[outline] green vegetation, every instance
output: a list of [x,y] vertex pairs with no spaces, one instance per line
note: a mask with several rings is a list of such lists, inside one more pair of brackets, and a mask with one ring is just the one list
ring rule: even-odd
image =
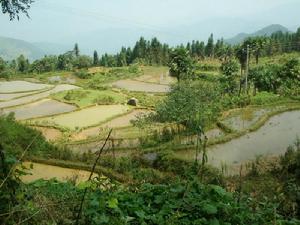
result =
[[80,107],[84,107],[93,105],[97,104],[98,105],[106,105],[121,104],[126,103],[126,96],[119,92],[117,92],[109,90],[102,91],[83,89],[77,89],[79,90],[75,90],[60,92],[52,96],[54,99],[68,103],[75,104]]
[[[105,178],[83,182],[76,186],[72,182],[62,183],[55,180],[46,181],[40,180],[26,185],[19,180],[29,171],[20,168],[11,174],[7,173],[16,162],[6,156],[14,149],[9,147],[15,145],[11,142],[7,142],[5,146],[6,151],[1,150],[1,167],[4,172],[0,176],[1,190],[0,194],[1,212],[0,221],[4,224],[14,224],[18,221],[24,221],[24,224],[47,224],[51,221],[56,221],[62,224],[75,224],[79,207],[84,190],[88,190],[83,206],[83,210],[79,220],[79,224],[142,224],[240,224],[285,224],[294,225],[299,224],[299,206],[297,205],[299,190],[299,142],[298,140],[295,145],[288,148],[287,152],[280,160],[279,165],[266,170],[261,169],[262,161],[253,162],[246,176],[229,178],[227,184],[221,176],[212,172],[207,178],[212,177],[217,179],[204,180],[200,182],[197,168],[187,164],[183,164],[168,157],[167,152],[161,152],[153,167],[175,172],[182,175],[176,180],[171,173],[162,173],[152,168],[137,155],[130,158],[123,157],[118,160],[109,161],[109,157],[103,157],[100,163],[106,166],[113,166],[115,170],[126,174],[130,171],[132,178],[139,182],[125,186]],[[4,118],[0,121],[8,126],[18,127],[19,136],[35,131],[17,124],[10,118]],[[85,158],[93,159],[92,154],[86,154]],[[30,144],[31,137],[27,137],[25,143]],[[234,191],[225,191],[227,187]],[[32,154],[36,153],[31,147]],[[47,213],[51,210],[51,214]]]
[[[0,60],[0,78],[17,79],[29,77],[47,82],[74,83],[83,88],[53,94],[51,98],[79,106],[77,111],[32,120],[22,124],[15,121],[12,114],[0,117],[0,224],[83,224],[182,224],[233,225],[238,224],[295,225],[300,224],[300,182],[300,141],[289,147],[284,156],[257,160],[247,163],[245,171],[241,165],[240,175],[225,176],[226,164],[222,165],[221,171],[210,164],[208,146],[225,142],[258,129],[273,115],[290,110],[299,110],[300,89],[299,30],[295,33],[276,33],[269,37],[252,37],[235,46],[228,45],[222,39],[215,41],[212,33],[206,43],[197,41],[172,48],[155,38],[148,41],[141,37],[132,48],[123,48],[116,55],[100,54],[94,51],[93,57],[82,55],[77,43],[72,50],[57,56],[47,56],[31,62],[22,55],[11,61]],[[21,177],[31,172],[20,164],[24,160],[72,168],[88,170],[95,168],[95,172],[101,176],[78,183],[75,176],[66,182],[39,180],[29,184],[24,184]],[[107,139],[107,145],[102,148],[108,131],[107,125],[113,119],[118,119],[135,108],[124,105],[131,98],[136,98],[139,106],[151,108],[153,112],[140,118],[131,125],[126,120],[123,127],[120,121]],[[113,85],[119,80],[166,87],[168,93],[152,94],[115,89]],[[63,134],[59,140],[51,144],[45,141],[41,133],[26,126],[37,125],[60,129]],[[12,19],[20,12],[26,12],[31,2],[24,0],[10,12],[13,2],[0,1],[4,13],[9,13]],[[222,133],[210,139],[209,133],[212,128]],[[236,125],[229,124],[237,118]],[[29,98],[35,100],[38,95],[34,95]],[[9,106],[9,102],[2,105]]]
[[[33,155],[46,154],[51,151],[55,151],[54,147],[45,141],[45,139],[41,133],[26,126],[20,124],[14,121],[14,118],[12,114],[5,117],[0,115],[0,146],[3,151],[4,148],[8,162],[10,159],[21,155],[27,148],[25,157]],[[29,140],[32,140],[32,144],[29,146],[30,143]],[[14,160],[9,163],[15,163]]]
[[110,70],[101,72],[97,72],[90,77],[92,78],[86,81],[88,82],[84,82],[84,86],[85,86],[92,89],[103,90],[108,89],[110,83],[117,80],[131,78],[132,78],[142,74],[138,65],[131,65],[131,66],[123,68],[111,68]]
[[205,128],[212,123],[216,121],[219,112],[218,101],[220,97],[217,86],[210,83],[200,82],[182,81],[177,85],[173,86],[173,88],[165,100],[162,104],[158,105],[157,110],[157,116],[160,122],[175,122],[183,125],[191,129],[198,129],[199,126]]

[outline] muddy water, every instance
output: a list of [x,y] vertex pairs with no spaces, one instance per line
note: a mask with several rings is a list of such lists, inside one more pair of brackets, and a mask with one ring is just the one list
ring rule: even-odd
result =
[[142,110],[141,110],[137,109],[139,110],[134,110],[128,114],[118,117],[107,122],[99,126],[94,127],[86,129],[80,132],[73,135],[72,138],[74,140],[82,140],[92,137],[98,136],[101,131],[106,128],[117,128],[130,126],[132,120],[136,120],[138,116],[148,114],[152,111]]
[[33,91],[31,92],[27,92],[17,93],[13,93],[1,94],[0,92],[0,101],[8,101],[13,99],[22,97],[38,93],[40,91]]
[[21,92],[25,92],[29,91],[40,90],[51,87],[51,85],[34,83],[29,82],[25,81],[6,81],[4,82],[0,82],[0,93],[4,93]]
[[[258,156],[264,155],[265,156],[279,155],[284,153],[289,145],[294,144],[297,134],[300,138],[300,111],[290,111],[274,116],[266,122],[266,124],[256,131],[245,135],[239,138],[235,139],[223,144],[216,145],[209,147],[208,152],[209,164],[219,167],[223,164],[230,166],[237,165],[256,158]],[[189,150],[187,151],[181,151],[176,153],[176,156],[184,159],[191,160],[196,156],[194,150]]]
[[[29,169],[31,164],[33,165],[33,169],[28,170],[31,174],[32,175],[26,175],[21,177],[22,181],[26,183],[32,182],[39,179],[43,179],[48,180],[54,178],[55,178],[60,181],[65,181],[72,180],[76,178],[76,183],[87,181],[89,177],[90,173],[89,171],[80,170],[76,169],[72,169],[55,166],[48,165],[44,164],[27,162],[22,163],[25,167]],[[95,174],[94,177],[96,176]]]
[[54,88],[50,90],[33,95],[28,96],[16,99],[10,100],[12,101],[0,102],[0,108],[2,108],[16,106],[29,103],[45,98],[49,97],[52,94],[57,93],[62,91],[71,90],[79,88],[79,87],[73,85],[61,84],[62,85],[58,85]]
[[95,125],[111,118],[115,116],[125,114],[129,109],[130,108],[126,105],[99,105],[83,109],[82,110],[56,116],[39,119],[35,120],[41,122],[46,122],[52,124],[56,124],[60,126],[75,130],[77,128],[81,128]]
[[63,113],[70,112],[76,110],[76,106],[49,99],[43,99],[43,100],[22,106],[14,107],[16,108],[3,109],[3,114],[8,114],[12,112],[15,114],[15,118],[18,120],[23,120],[27,119],[40,117],[45,116],[49,116]]
[[251,115],[251,119],[243,119],[241,115],[230,117],[221,122],[225,123],[224,124],[235,130],[240,131],[248,128],[255,124],[260,118],[268,112],[268,111],[264,109],[259,109],[261,110],[254,111],[252,117]]
[[125,89],[129,91],[146,92],[150,92],[156,93],[154,92],[164,93],[169,92],[170,88],[168,85],[156,84],[148,83],[139,81],[131,80],[120,80],[116,82],[112,85],[118,88]]
[[273,117],[263,126],[255,132],[253,132],[239,138],[226,143],[214,146],[209,149],[209,162],[214,165],[219,166],[223,162],[229,165],[236,164],[249,160],[255,159],[256,156],[261,155],[278,155],[284,153],[289,145],[293,144],[295,140],[297,135],[300,137],[300,111],[292,111],[280,114]]

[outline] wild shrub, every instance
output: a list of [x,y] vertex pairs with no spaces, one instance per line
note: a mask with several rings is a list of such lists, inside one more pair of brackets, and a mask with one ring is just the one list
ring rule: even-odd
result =
[[74,71],[74,75],[81,79],[87,79],[91,78],[92,74],[88,73],[88,70],[79,70],[75,72]]
[[115,103],[115,99],[111,96],[103,95],[99,95],[101,96],[97,96],[93,101],[93,103],[100,105],[108,105],[113,104]]

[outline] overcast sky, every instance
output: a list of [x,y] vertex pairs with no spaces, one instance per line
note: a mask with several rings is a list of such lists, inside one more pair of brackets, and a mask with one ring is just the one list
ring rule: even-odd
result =
[[[239,32],[252,32],[256,27],[263,26],[274,23],[279,23],[291,29],[295,29],[300,24],[300,0],[210,0],[206,1],[202,0],[91,0],[87,1],[81,0],[35,0],[29,12],[31,18],[29,19],[22,17],[20,21],[9,21],[8,16],[0,14],[0,36],[7,36],[32,41],[39,41],[58,42],[62,39],[74,35],[91,32],[97,30],[105,29],[133,27],[164,32],[165,28],[169,28],[195,24],[205,21],[213,26],[214,21],[238,20],[245,21],[244,29]],[[226,29],[236,32],[233,27],[227,25]]]

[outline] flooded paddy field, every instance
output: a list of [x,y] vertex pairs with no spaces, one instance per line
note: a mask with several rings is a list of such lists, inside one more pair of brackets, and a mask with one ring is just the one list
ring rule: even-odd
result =
[[0,92],[0,101],[7,101],[18,98],[30,95],[36,94],[40,92],[41,91],[33,91],[29,92],[15,93],[11,93],[1,94]]
[[91,126],[96,125],[107,120],[107,119],[112,118],[118,115],[121,115],[127,112],[130,108],[125,105],[98,105],[100,106],[95,106],[87,108],[77,111],[66,114],[55,116],[39,119],[33,120],[37,123],[57,125],[61,127],[67,128],[73,130]]
[[228,116],[227,118],[222,121],[222,123],[234,130],[239,131],[247,129],[254,125],[259,119],[267,113],[270,111],[267,109],[260,109],[244,108],[246,109],[241,109],[232,115]]
[[13,113],[14,113],[16,119],[18,120],[22,120],[40,117],[54,115],[69,112],[76,110],[76,106],[67,104],[57,101],[49,99],[44,99],[30,104],[19,106],[14,108],[4,109],[2,110],[4,114]]
[[[272,117],[260,128],[256,131],[247,134],[241,137],[222,144],[212,146],[208,148],[208,156],[209,160],[208,163],[218,167],[223,164],[230,165],[238,164],[252,160],[261,155],[268,156],[284,154],[288,146],[294,143],[297,135],[300,136],[300,111],[291,111],[289,112],[285,112]],[[187,160],[193,160],[195,156],[194,150],[187,150],[183,151],[179,151],[175,153],[176,156]]]
[[134,80],[143,82],[159,84],[169,85],[176,82],[176,78],[169,75],[169,69],[166,67],[144,67],[143,69],[144,75],[134,78]]
[[23,97],[22,98],[14,99],[10,101],[2,102],[0,102],[0,108],[12,107],[29,103],[45,98],[49,97],[52,94],[57,93],[63,91],[75,89],[80,88],[77,86],[65,84],[55,86],[53,89],[47,91],[32,95]]
[[[87,181],[90,175],[90,173],[91,172],[82,170],[66,168],[55,166],[37,163],[27,162],[22,163],[22,165],[29,169],[29,174],[21,177],[21,180],[26,183],[29,183],[39,179],[43,179],[48,180],[55,178],[60,181],[64,182],[69,181],[73,181],[75,180],[77,184],[84,181]],[[32,164],[33,168],[31,170],[30,168]],[[95,178],[98,175],[94,175]]]
[[2,81],[4,82],[0,82],[0,93],[12,93],[23,92],[27,92],[41,90],[46,89],[51,87],[51,85],[46,84],[34,83],[26,81]]
[[[208,130],[205,134],[209,140],[213,140],[221,137],[225,135],[225,134],[221,129],[217,128],[213,128],[213,129]],[[197,142],[197,136],[195,135],[193,136],[181,137],[179,141],[181,145],[195,145]]]
[[[108,150],[111,152],[115,151],[112,149],[126,149],[125,152],[129,152],[132,150],[130,149],[135,149],[140,146],[140,141],[137,137],[132,139],[110,139],[107,143],[105,149]],[[96,140],[98,141],[94,141],[86,143],[73,144],[69,144],[67,145],[69,149],[70,149],[74,152],[78,153],[93,152],[97,152],[101,148],[105,141],[106,140]]]
[[146,114],[150,112],[146,110],[142,110],[138,109],[139,110],[134,110],[131,112],[125,115],[118,117],[107,122],[98,126],[94,127],[88,128],[73,135],[72,139],[75,140],[83,140],[91,137],[95,137],[99,135],[99,133],[103,131],[104,129],[115,128],[119,128],[126,127],[132,125],[131,122],[132,121],[136,119],[137,119],[138,116]]
[[166,93],[170,91],[170,87],[167,85],[150,83],[133,80],[120,80],[113,83],[113,86],[118,88],[123,89],[130,91],[142,92],[157,93]]

